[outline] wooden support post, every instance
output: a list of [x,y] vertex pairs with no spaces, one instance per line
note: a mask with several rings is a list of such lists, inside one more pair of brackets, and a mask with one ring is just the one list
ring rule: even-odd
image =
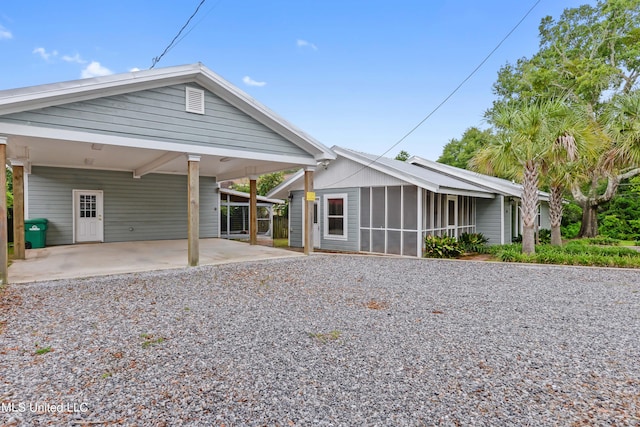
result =
[[0,188],[3,192],[0,196],[0,284],[4,285],[8,283],[8,238],[7,215],[6,188],[6,171],[4,170],[6,167],[6,159],[7,137],[0,137],[0,166],[1,164],[3,169],[0,175]]
[[305,203],[304,230],[304,254],[309,255],[313,253],[313,220],[314,212],[315,194],[313,191],[313,176],[314,168],[309,168],[305,170],[304,179],[304,197]]
[[188,155],[188,214],[188,262],[189,266],[197,266],[199,263],[199,166],[200,156],[192,155]]
[[25,242],[24,211],[24,165],[20,162],[12,162],[13,176],[13,197],[14,195],[13,218],[14,253],[13,255],[14,259],[25,259]]
[[257,230],[258,226],[257,215],[257,177],[251,175],[250,180],[250,193],[249,216],[250,220],[249,223],[249,227],[250,237],[249,241],[250,245],[257,245]]

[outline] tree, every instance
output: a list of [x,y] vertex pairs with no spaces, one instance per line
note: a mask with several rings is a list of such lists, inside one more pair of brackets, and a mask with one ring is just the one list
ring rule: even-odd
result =
[[[273,173],[265,174],[258,177],[256,184],[257,190],[257,194],[263,196],[283,182],[284,178],[284,172],[275,172]],[[246,193],[250,192],[250,184],[242,184],[238,183],[233,185],[233,189],[237,191],[245,192]]]
[[569,157],[575,152],[576,140],[570,132],[572,115],[569,106],[562,101],[537,100],[529,103],[498,104],[488,116],[490,122],[498,131],[495,141],[479,150],[470,162],[470,166],[477,171],[494,175],[502,175],[518,179],[522,184],[521,208],[523,227],[522,253],[531,254],[535,252],[535,230],[538,207],[538,194],[540,174],[550,170],[549,164],[564,155]]
[[460,140],[453,138],[444,146],[442,154],[436,161],[449,165],[465,169],[469,168],[468,163],[477,151],[490,143],[496,138],[491,129],[481,130],[476,127],[469,127],[463,134]]
[[597,234],[597,208],[613,197],[621,180],[640,174],[637,161],[632,156],[624,155],[625,138],[618,134],[612,133],[605,112],[609,104],[618,96],[630,95],[636,90],[640,73],[640,0],[611,0],[597,2],[595,6],[585,5],[575,8],[566,9],[558,21],[550,17],[543,18],[540,27],[540,50],[532,57],[519,59],[515,65],[507,64],[500,71],[493,90],[499,98],[493,106],[518,101],[565,98],[576,105],[583,105],[590,115],[594,125],[600,129],[599,146],[591,156],[580,156],[580,170],[575,169],[570,186],[573,197],[583,210],[581,236],[593,236]]
[[396,155],[395,160],[403,161],[407,161],[411,156],[410,155],[407,151],[403,150],[402,150]]
[[284,178],[284,174],[281,172],[276,172],[268,174],[262,175],[258,178],[257,183],[257,194],[264,196],[270,191],[277,186],[283,182]]

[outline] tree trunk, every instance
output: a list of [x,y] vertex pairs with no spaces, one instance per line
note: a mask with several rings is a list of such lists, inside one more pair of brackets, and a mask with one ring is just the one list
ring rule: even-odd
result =
[[538,167],[534,160],[525,162],[524,169],[523,190],[521,199],[522,207],[523,234],[522,245],[522,251],[526,254],[531,254],[535,253],[535,228],[538,206]]
[[522,251],[525,254],[535,254],[535,230],[533,226],[523,226]]
[[598,222],[597,215],[598,205],[586,204],[588,205],[582,206],[583,211],[581,228],[579,233],[579,237],[596,237],[598,234]]
[[551,186],[550,197],[549,202],[550,214],[551,236],[551,245],[558,246],[562,246],[562,241],[560,228],[563,214],[562,193],[562,186]]
[[574,199],[583,210],[581,227],[578,237],[595,237],[598,233],[598,223],[597,214],[598,206],[612,199],[616,192],[621,181],[640,175],[640,168],[635,168],[618,175],[608,176],[607,188],[603,194],[599,195],[595,192],[598,184],[598,179],[593,179],[589,193],[586,196],[582,191],[579,186],[575,185],[571,188]]

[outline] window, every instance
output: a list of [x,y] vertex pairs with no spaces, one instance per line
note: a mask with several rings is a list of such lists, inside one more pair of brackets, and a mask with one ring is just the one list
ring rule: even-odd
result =
[[347,194],[330,194],[324,196],[324,239],[330,239],[347,240],[347,220],[346,216],[347,208]]

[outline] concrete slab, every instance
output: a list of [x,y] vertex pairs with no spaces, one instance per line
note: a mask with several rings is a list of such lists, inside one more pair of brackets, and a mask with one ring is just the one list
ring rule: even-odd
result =
[[[76,278],[187,267],[187,240],[162,240],[154,241],[85,244],[50,247],[26,250],[26,260],[14,260],[8,271],[10,284],[70,278]],[[247,261],[304,256],[300,253],[282,249],[262,246],[252,246],[246,243],[223,239],[200,239],[200,265],[211,265]]]

